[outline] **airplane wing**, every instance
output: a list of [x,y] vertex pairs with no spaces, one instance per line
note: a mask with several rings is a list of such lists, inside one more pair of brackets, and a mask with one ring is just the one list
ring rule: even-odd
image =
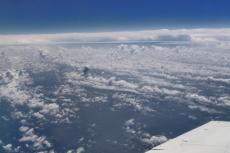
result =
[[147,153],[230,153],[230,122],[218,121],[212,121],[208,123],[188,132],[166,142],[146,152]]

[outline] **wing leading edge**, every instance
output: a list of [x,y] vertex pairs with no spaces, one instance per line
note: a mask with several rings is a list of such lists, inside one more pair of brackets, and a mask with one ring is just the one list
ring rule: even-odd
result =
[[218,121],[212,121],[208,123],[188,132],[166,142],[154,148],[147,152],[145,153],[230,153],[230,122]]

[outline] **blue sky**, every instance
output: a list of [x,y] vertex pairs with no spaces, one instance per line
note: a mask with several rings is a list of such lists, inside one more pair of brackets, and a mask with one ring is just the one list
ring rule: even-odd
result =
[[0,33],[42,33],[65,32],[97,31],[129,30],[136,29],[168,28],[172,28],[183,27],[187,28],[192,27],[227,27],[230,22],[230,0],[0,0]]

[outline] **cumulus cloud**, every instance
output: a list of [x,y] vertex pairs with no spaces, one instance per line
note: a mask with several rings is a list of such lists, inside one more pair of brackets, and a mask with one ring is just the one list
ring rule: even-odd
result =
[[168,140],[167,137],[166,137],[163,135],[156,136],[152,136],[146,135],[148,137],[142,138],[142,140],[143,142],[151,145],[154,146],[161,144],[167,141]]
[[22,132],[25,132],[29,130],[29,127],[23,126],[22,126],[18,129]]
[[127,133],[135,134],[136,132],[133,126],[135,125],[135,120],[136,119],[132,118],[128,120],[127,120],[124,125],[125,125],[125,129]]
[[11,152],[12,150],[12,144],[6,144],[8,145],[4,145],[3,148],[6,152]]
[[195,94],[197,93],[191,94],[193,93],[188,93],[186,96],[186,98],[199,102],[210,103],[212,102],[206,97],[201,95]]
[[59,105],[55,104],[57,103],[52,103],[50,104],[44,105],[42,110],[39,112],[46,114],[57,115],[57,114],[59,111]]
[[35,150],[39,150],[48,149],[52,146],[50,142],[46,140],[46,137],[44,136],[39,136],[36,134],[35,133],[33,128],[29,129],[24,127],[20,127],[20,131],[23,133],[23,137],[19,139],[19,142],[31,142],[33,143],[33,147]]
[[[121,111],[125,110],[136,112],[140,114],[161,115],[166,112],[159,107],[168,102],[181,103],[188,107],[182,107],[192,113],[187,115],[187,118],[200,120],[198,116],[193,116],[192,112],[201,111],[207,114],[219,113],[230,106],[228,91],[230,69],[229,68],[229,50],[230,46],[227,41],[229,38],[230,29],[183,29],[171,30],[163,29],[161,30],[155,30],[131,32],[80,33],[35,35],[0,36],[0,80],[0,105],[3,100],[12,109],[10,116],[4,115],[15,120],[22,126],[17,130],[22,134],[18,141],[20,145],[27,144],[31,144],[29,147],[45,152],[41,150],[52,148],[52,142],[43,134],[38,133],[36,129],[43,128],[43,125],[49,123],[60,125],[57,123],[71,123],[72,119],[80,118],[80,114],[81,108],[77,106],[82,104],[89,107],[91,103],[95,104],[108,106],[112,111],[117,110]],[[143,134],[136,117],[129,117],[122,126],[127,135],[134,135],[144,143],[152,146],[163,142],[168,139],[162,135],[157,135]],[[89,72],[87,77],[82,76],[82,70],[85,66],[89,67]],[[84,152],[84,148],[68,150],[70,152]],[[81,45],[62,45],[69,42],[72,43],[81,43]],[[101,43],[101,45],[90,45],[91,42]],[[117,42],[113,44],[105,44],[109,42]],[[168,112],[176,110],[169,108]],[[10,45],[8,44],[22,44],[20,45]],[[10,148],[7,144],[2,144],[7,147]],[[49,45],[56,43],[58,45]]]
[[212,108],[210,108],[206,106],[201,105],[197,105],[193,104],[195,105],[189,105],[187,106],[191,109],[198,110],[204,112],[206,112],[212,114],[217,114],[222,112],[216,110]]
[[82,147],[78,147],[80,148],[77,148],[76,153],[84,153],[85,151],[86,150]]

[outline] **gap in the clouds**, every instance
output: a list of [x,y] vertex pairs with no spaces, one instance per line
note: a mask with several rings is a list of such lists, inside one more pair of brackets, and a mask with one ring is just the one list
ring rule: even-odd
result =
[[4,152],[2,146],[5,146],[9,144],[12,145],[13,148],[18,148],[16,147],[20,146],[27,150],[24,146],[20,145],[18,141],[22,136],[20,132],[17,130],[20,128],[21,122],[16,119],[17,117],[14,113],[18,111],[19,110],[14,107],[10,106],[10,100],[6,98],[2,97],[0,97],[0,117],[1,115],[0,122],[0,139],[1,141],[0,152]]

